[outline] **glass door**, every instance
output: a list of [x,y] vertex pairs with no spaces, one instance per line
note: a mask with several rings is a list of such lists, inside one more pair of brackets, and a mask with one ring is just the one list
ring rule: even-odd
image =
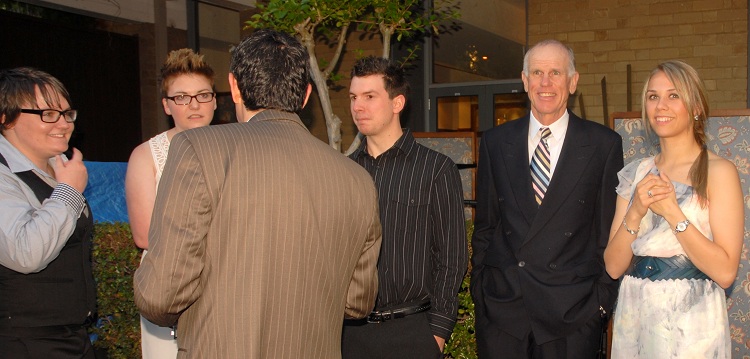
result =
[[525,115],[527,111],[527,97],[520,80],[505,80],[489,83],[477,83],[462,85],[458,84],[446,85],[436,85],[429,89],[428,115],[429,122],[427,131],[439,132],[462,131],[481,132],[492,127]]

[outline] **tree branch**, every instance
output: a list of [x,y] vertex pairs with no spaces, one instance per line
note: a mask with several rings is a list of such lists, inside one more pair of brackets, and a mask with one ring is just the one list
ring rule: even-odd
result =
[[339,61],[339,59],[343,51],[343,48],[346,41],[346,36],[350,25],[351,24],[347,23],[342,26],[339,34],[337,47],[335,52],[331,59],[331,60],[326,68],[323,72],[325,78],[327,79],[334,70]]

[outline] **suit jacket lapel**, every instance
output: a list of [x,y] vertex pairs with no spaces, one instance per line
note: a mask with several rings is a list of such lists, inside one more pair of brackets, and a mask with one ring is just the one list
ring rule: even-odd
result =
[[526,238],[527,241],[535,235],[553,218],[560,207],[567,199],[581,178],[581,176],[594,153],[595,147],[590,143],[590,139],[584,132],[581,126],[584,120],[571,113],[568,128],[559,159],[542,204],[538,209]]
[[503,145],[503,152],[505,156],[509,177],[508,179],[511,184],[517,205],[525,217],[528,223],[531,223],[537,215],[538,206],[534,198],[532,189],[527,139],[528,133],[529,119],[528,115],[524,118],[516,121],[518,128],[514,131],[508,131],[519,135],[515,136],[508,136],[507,140]]

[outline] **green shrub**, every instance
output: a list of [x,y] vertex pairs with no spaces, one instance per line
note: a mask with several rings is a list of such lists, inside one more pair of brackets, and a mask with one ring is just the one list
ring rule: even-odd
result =
[[[478,358],[477,353],[475,333],[475,315],[474,306],[469,289],[471,267],[469,263],[469,267],[462,283],[461,288],[458,294],[459,304],[457,323],[451,336],[444,349],[445,358],[462,359],[474,359]],[[467,244],[469,247],[469,257],[471,257],[471,240],[474,228],[473,222],[470,220],[466,222],[467,236]]]
[[97,284],[97,296],[99,317],[103,318],[101,326],[93,328],[92,332],[98,336],[93,346],[106,350],[109,358],[115,359],[141,358],[140,327],[139,312],[134,303],[133,282],[133,275],[139,265],[141,252],[134,244],[129,225],[125,223],[96,223],[92,255],[94,277]]

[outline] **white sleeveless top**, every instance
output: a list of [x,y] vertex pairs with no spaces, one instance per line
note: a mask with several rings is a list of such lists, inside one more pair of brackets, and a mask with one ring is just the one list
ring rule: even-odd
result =
[[169,150],[170,142],[167,135],[166,131],[155,136],[148,141],[154,163],[156,170],[156,187],[158,187],[167,158]]
[[[178,347],[171,328],[162,327],[152,323],[141,316],[141,333],[142,355],[142,359],[172,359],[177,357]],[[148,140],[148,142],[156,171],[156,189],[158,187],[167,158],[170,144],[170,142],[165,131]],[[147,251],[143,251],[143,256],[147,255]]]

